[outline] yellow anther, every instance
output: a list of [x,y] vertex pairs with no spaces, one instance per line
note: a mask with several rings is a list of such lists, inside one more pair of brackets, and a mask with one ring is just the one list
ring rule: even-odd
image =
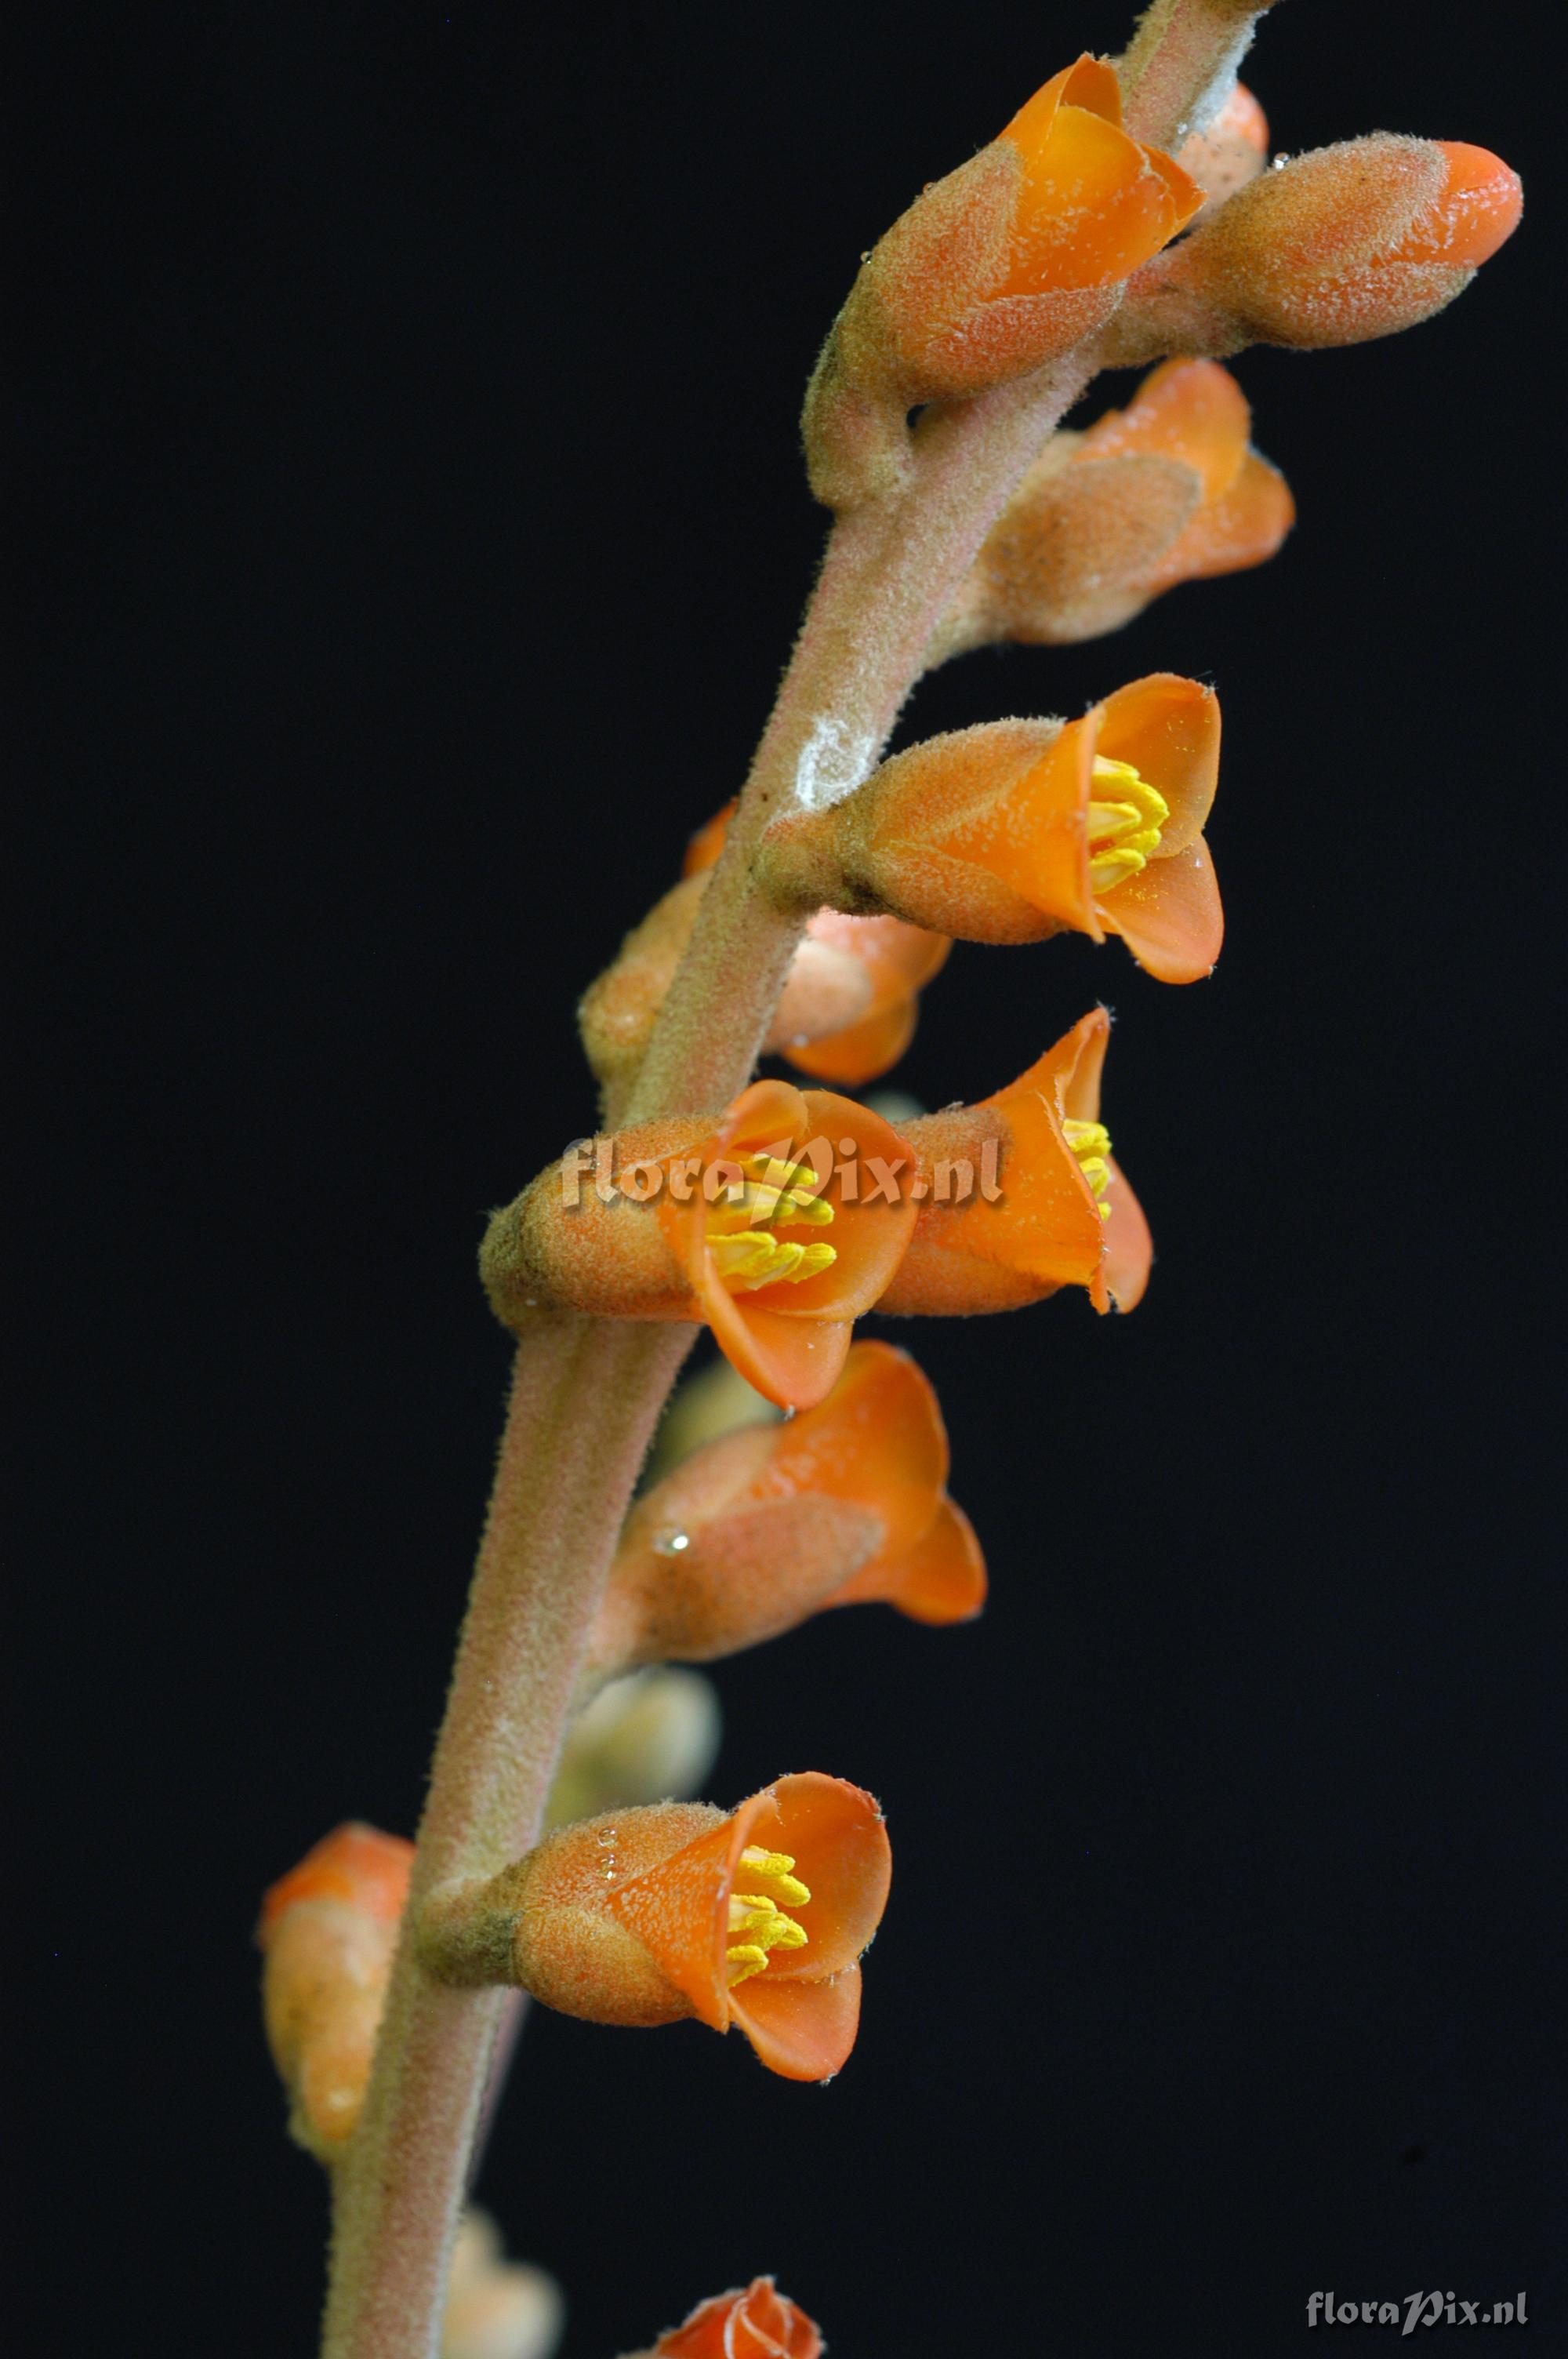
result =
[[782,1900],[797,1907],[810,1900],[809,1889],[792,1874],[795,1861],[787,1854],[768,1853],[757,1845],[742,1851],[740,1864],[750,1879],[766,1887],[757,1892],[731,1892],[728,1906],[728,1932],[743,1937],[725,1950],[730,1986],[767,1968],[771,1951],[796,1950],[807,1945],[807,1933],[779,1904]]
[[789,1906],[798,1906],[809,1901],[811,1895],[806,1885],[793,1875],[796,1861],[792,1855],[768,1852],[759,1846],[747,1846],[741,1854],[741,1863],[752,1879],[771,1886],[776,1899]]
[[1141,870],[1157,851],[1171,810],[1163,797],[1130,764],[1098,756],[1093,763],[1092,782],[1105,796],[1089,801],[1087,811],[1090,886],[1095,894],[1104,894]]
[[[1108,1159],[1111,1147],[1109,1133],[1102,1124],[1064,1117],[1062,1126],[1068,1147],[1076,1158],[1097,1201],[1105,1198],[1112,1177]],[[1110,1206],[1102,1201],[1098,1202],[1102,1220],[1109,1217]]]
[[824,1199],[803,1192],[803,1185],[816,1186],[816,1176],[808,1164],[796,1164],[759,1154],[741,1158],[746,1180],[734,1203],[722,1197],[708,1214],[707,1238],[718,1275],[730,1293],[747,1292],[777,1283],[800,1283],[833,1265],[837,1250],[824,1240],[806,1243],[775,1233],[794,1225],[817,1229],[833,1222],[836,1208]]

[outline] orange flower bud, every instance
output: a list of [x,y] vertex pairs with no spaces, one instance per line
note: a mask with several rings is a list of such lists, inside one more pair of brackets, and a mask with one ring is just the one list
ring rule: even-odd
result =
[[1027,473],[984,544],[957,603],[932,650],[933,660],[1000,640],[1051,645],[1074,643],[1121,626],[1157,595],[1179,583],[1254,566],[1275,553],[1295,517],[1291,494],[1279,472],[1249,447],[1249,411],[1241,388],[1217,362],[1178,359],[1147,376],[1125,411],[1108,411],[1087,433],[1057,436]]
[[[919,992],[944,965],[952,947],[946,939],[892,919],[855,919],[825,908],[811,919],[793,961],[764,1046],[812,1077],[857,1088],[882,1075],[903,1055],[914,1033]],[[684,867],[687,879],[704,872],[719,860],[734,805],[730,803],[697,832],[688,847]]]
[[912,1358],[884,1343],[855,1343],[838,1381],[826,1401],[783,1424],[747,1427],[704,1445],[638,1502],[628,1517],[594,1634],[589,1660],[597,1676],[654,1661],[710,1661],[776,1636],[824,1607],[883,1601],[919,1621],[938,1624],[970,1618],[986,1593],[983,1559],[968,1521],[945,1494],[949,1451],[935,1392]]
[[787,2079],[825,2080],[840,2069],[853,2044],[860,2015],[860,1961],[883,1914],[892,1856],[880,1809],[871,1796],[845,1781],[811,1772],[780,1778],[727,1816],[706,1805],[668,1803],[623,1811],[560,1831],[487,1885],[434,1897],[422,1919],[421,1937],[433,1970],[456,1982],[513,1981],[557,2011],[600,2023],[644,2027],[692,2017],[720,2032],[737,2024],[766,2066]]
[[578,1009],[579,1032],[591,1071],[601,1083],[613,1085],[633,1075],[643,1056],[653,1027],[688,943],[707,880],[692,875],[673,888],[627,936],[615,960],[587,990]]
[[1100,1119],[1100,1084],[1110,1017],[1100,1008],[1087,1016],[1014,1084],[979,1104],[910,1123],[908,1138],[916,1154],[922,1202],[914,1236],[881,1306],[886,1311],[921,1315],[962,1314],[1017,1308],[1074,1283],[1087,1288],[1097,1311],[1132,1310],[1146,1289],[1152,1246],[1142,1211],[1110,1152],[1110,1138]]
[[721,1116],[665,1118],[573,1149],[492,1221],[481,1253],[481,1276],[502,1321],[522,1328],[540,1308],[568,1307],[611,1316],[707,1321],[730,1361],[755,1389],[781,1407],[806,1408],[826,1397],[843,1367],[854,1320],[876,1301],[901,1257],[915,1212],[895,1184],[907,1155],[897,1134],[868,1108],[827,1092],[802,1093],[782,1081],[754,1082]]
[[1185,140],[1176,160],[1205,192],[1206,201],[1200,220],[1257,176],[1267,158],[1270,133],[1265,113],[1255,95],[1238,81],[1219,112],[1206,130]]
[[1114,67],[1086,55],[1044,85],[989,147],[925,192],[869,255],[821,358],[807,399],[805,427],[814,487],[829,505],[842,505],[872,484],[911,404],[966,397],[1037,369],[1104,324],[1117,307],[1120,284],[1194,217],[1204,193],[1175,161],[1123,131],[1119,86]]
[[830,810],[780,822],[764,841],[759,870],[780,895],[884,911],[962,938],[1001,943],[1040,940],[1061,929],[1122,936],[1141,965],[1165,982],[1192,982],[1213,970],[1224,925],[1212,864],[1202,832],[1216,791],[1220,727],[1218,699],[1197,681],[1155,674],[1121,689],[1074,723],[1027,721],[988,723],[925,741],[891,758],[859,791]]
[[1152,331],[1189,350],[1228,351],[1256,341],[1299,348],[1347,345],[1394,332],[1430,317],[1452,300],[1517,226],[1523,202],[1519,179],[1498,158],[1470,146],[1378,134],[1309,153],[1256,179],[1141,280],[1137,293],[1152,304]]
[[357,2122],[368,2078],[413,1856],[412,1843],[351,1821],[323,1840],[265,1895],[257,1939],[265,1955],[263,1994],[265,2036],[291,2100],[290,2135],[325,2163],[336,2159]]
[[778,2293],[772,2277],[760,2277],[744,2289],[735,2289],[701,2303],[679,2327],[665,2331],[645,2359],[819,2359],[825,2348],[819,2329],[794,2302]]
[[497,2226],[487,2213],[470,2207],[460,2221],[451,2260],[439,2359],[548,2359],[559,2344],[564,2319],[563,2299],[553,2278],[537,2267],[507,2260]]

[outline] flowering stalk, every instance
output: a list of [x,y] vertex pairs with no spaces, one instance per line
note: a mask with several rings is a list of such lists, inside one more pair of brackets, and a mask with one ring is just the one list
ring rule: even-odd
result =
[[[702,1318],[743,1375],[779,1404],[824,1415],[859,1310],[994,1310],[1076,1282],[1130,1308],[1148,1276],[1149,1237],[1098,1117],[1106,1017],[1089,1016],[1009,1092],[914,1127],[911,1157],[935,1201],[871,1225],[814,1194],[802,1165],[766,1169],[768,1126],[846,1100],[750,1079],[797,951],[823,901],[850,919],[996,940],[1036,940],[1059,927],[1121,934],[1146,967],[1173,982],[1206,973],[1218,947],[1218,902],[1200,832],[1212,792],[1218,713],[1206,690],[1155,675],[1073,723],[998,723],[898,756],[852,810],[1009,500],[1077,397],[1108,359],[1233,350],[1249,336],[1335,342],[1334,318],[1379,333],[1447,300],[1480,257],[1480,238],[1435,264],[1421,242],[1477,211],[1510,227],[1518,190],[1434,162],[1432,143],[1399,143],[1393,198],[1384,152],[1246,186],[1261,145],[1246,108],[1225,114],[1258,7],[1242,0],[1154,0],[1119,71],[1086,56],[1048,81],[987,148],[920,197],[869,257],[818,363],[805,422],[812,484],[836,517],[791,664],[672,974],[644,939],[635,1029],[599,1060],[606,1130],[626,1126],[661,1165],[695,1144],[743,1150],[749,1192],[742,1228],[705,1209],[622,1207],[573,1239],[555,1217],[553,1169],[492,1224],[486,1279],[520,1346],[511,1407],[362,2112],[341,2140],[302,2114],[318,2150],[332,2149],[335,2213],[326,2359],[432,2359],[472,2144],[510,1983],[598,2020],[736,2019],[773,2070],[806,2078],[836,2070],[854,2035],[860,1958],[886,1894],[885,1838],[871,1799],[829,1778],[785,1778],[730,1815],[656,1803],[627,1821],[643,1850],[606,1889],[593,1822],[538,1842],[569,1715],[613,1652],[605,1587],[620,1547],[621,1660],[641,1660],[632,1490],[665,1395]],[[984,1575],[933,1456],[917,1528],[898,1538],[895,1489],[838,1495],[832,1545],[789,1610],[882,1593],[899,1547],[921,1552],[899,1580],[932,1621],[972,1611]],[[1285,510],[1172,557],[1206,497],[1216,510],[1245,462],[1240,445],[1222,484],[1188,459],[1122,450],[1121,486],[1165,485],[1160,532],[1130,546],[1119,593],[1131,600],[1276,542]],[[793,1494],[786,1450],[727,1456],[707,1543],[718,1564],[762,1503]],[[671,2350],[704,2350],[752,2304],[775,2347],[805,2359],[816,2330],[759,2283],[678,2329]],[[997,1147],[1018,1158],[1014,1203],[946,1207],[937,1179]],[[1308,234],[1322,280],[1306,328],[1277,285],[1282,236]],[[1332,232],[1368,190],[1393,212],[1350,253],[1351,305]],[[698,1658],[730,1641],[694,1578],[681,1646]],[[771,1835],[800,1824],[826,1880],[810,1889]],[[274,2039],[302,2104],[306,2044],[284,2009]],[[289,1940],[341,1945],[318,1895]],[[1039,636],[1110,626],[1070,605]],[[347,2053],[362,2057],[367,2007],[362,1992]],[[362,1937],[384,1971],[386,1917]],[[1221,203],[1173,152],[1217,172]],[[846,1135],[878,1119],[848,1106]]]

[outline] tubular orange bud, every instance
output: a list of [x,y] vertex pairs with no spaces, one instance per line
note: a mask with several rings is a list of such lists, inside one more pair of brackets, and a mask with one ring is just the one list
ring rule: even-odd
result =
[[1121,283],[1194,217],[1204,192],[1172,158],[1124,132],[1116,69],[1087,55],[1044,84],[988,147],[925,191],[869,255],[818,364],[807,397],[805,429],[814,488],[831,506],[845,506],[898,473],[905,412],[912,404],[966,397],[1037,369],[1103,325],[1116,309]]
[[1128,685],[1073,723],[1030,720],[984,724],[925,741],[890,759],[859,791],[830,810],[780,822],[763,842],[759,871],[781,896],[834,899],[861,910],[877,908],[963,938],[1000,943],[1036,940],[1066,927],[1098,940],[1119,933],[1140,963],[1164,982],[1192,982],[1213,970],[1224,927],[1213,867],[1202,832],[1217,788],[1220,727],[1219,702],[1210,689],[1179,676],[1156,674]]
[[514,1981],[553,2009],[598,2023],[644,2027],[692,2017],[720,2032],[737,2024],[768,2068],[788,2079],[825,2080],[839,2070],[854,2042],[860,2013],[860,1959],[878,1927],[887,1897],[892,1857],[881,1812],[871,1796],[840,1779],[808,1772],[778,1779],[727,1816],[706,1805],[668,1803],[620,1812],[560,1831],[490,1883],[432,1900],[421,1927],[428,1963],[453,1981]]
[[825,2348],[819,2329],[794,2302],[778,2293],[772,2276],[755,2278],[747,2288],[732,2290],[701,2303],[679,2327],[665,2331],[645,2359],[819,2359]]
[[652,1661],[710,1661],[777,1636],[824,1607],[881,1601],[919,1621],[938,1625],[972,1617],[984,1603],[985,1566],[971,1527],[945,1494],[949,1449],[934,1390],[914,1362],[892,1345],[864,1342],[854,1344],[834,1390],[821,1405],[782,1424],[743,1429],[704,1445],[643,1497],[629,1516],[594,1632],[589,1658],[596,1677]]
[[1025,476],[982,548],[958,603],[933,649],[934,659],[1000,639],[1050,646],[1077,642],[1121,626],[1157,595],[1181,582],[1256,566],[1276,552],[1295,517],[1292,498],[1280,473],[1249,447],[1249,411],[1240,387],[1217,362],[1187,359],[1166,363],[1145,379],[1124,411],[1109,410],[1085,433],[1058,436]]
[[[792,962],[764,1046],[814,1078],[857,1088],[882,1075],[903,1056],[915,1030],[919,992],[945,964],[952,945],[946,938],[891,919],[855,919],[826,908],[814,915]],[[719,857],[734,806],[731,802],[697,832],[687,849],[684,873],[688,879],[710,867]]]
[[290,2133],[297,2142],[326,2163],[336,2159],[355,2125],[364,2095],[413,1856],[413,1844],[361,1823],[350,1821],[318,1844],[265,1895],[256,1939],[265,1954],[263,1994],[265,2030],[272,2054],[291,2100]]
[[914,1237],[881,1308],[895,1314],[964,1314],[1020,1307],[1072,1284],[1086,1286],[1097,1311],[1132,1310],[1146,1288],[1152,1251],[1146,1220],[1110,1149],[1109,1136],[1100,1120],[1100,1087],[1110,1019],[1103,1007],[1087,1016],[1014,1084],[978,1105],[917,1120],[908,1126],[925,1190]]
[[1402,330],[1430,317],[1452,300],[1517,226],[1523,203],[1519,181],[1510,168],[1482,148],[1377,133],[1307,154],[1260,178],[1233,199],[1150,271],[1136,291],[1191,349],[1218,352],[1255,341],[1307,349],[1356,343]]
[[868,1108],[833,1093],[757,1082],[719,1116],[667,1118],[577,1147],[491,1222],[481,1256],[481,1277],[502,1322],[523,1329],[540,1310],[568,1307],[611,1316],[706,1321],[731,1363],[754,1388],[780,1407],[807,1408],[827,1396],[844,1364],[854,1320],[875,1302],[902,1256],[915,1213],[896,1185],[909,1156],[896,1132]]

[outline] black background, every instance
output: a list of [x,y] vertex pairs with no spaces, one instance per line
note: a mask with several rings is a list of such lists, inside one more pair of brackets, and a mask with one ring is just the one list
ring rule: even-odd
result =
[[[289,2147],[257,2024],[250,1932],[259,1889],[341,1816],[412,1825],[485,1488],[509,1351],[472,1277],[481,1215],[592,1120],[572,1005],[744,771],[819,543],[795,445],[799,387],[862,247],[1078,48],[1119,45],[1119,5],[481,10],[441,7],[54,12],[25,120],[38,134],[23,325],[37,355],[13,454],[35,552],[21,578],[30,1006],[18,1045],[53,1103],[18,1241],[43,1297],[27,1354],[46,1410],[23,1605],[50,1652],[25,1695],[23,1794],[53,1825],[23,1934],[53,1998],[38,2066],[48,2193],[22,2283],[45,2298],[43,2350],[279,2354],[310,2347],[324,2204],[315,2167]],[[1532,2294],[1544,2328],[1540,2022],[1525,2001],[1544,1858],[1541,1600],[1560,1194],[1552,1151],[1563,829],[1544,513],[1560,472],[1539,337],[1557,276],[1544,204],[1456,309],[1412,335],[1338,355],[1243,357],[1257,439],[1294,485],[1301,526],[1269,570],[1172,595],[1119,636],[1074,651],[972,658],[921,688],[903,736],[1015,711],[1066,711],[1152,668],[1213,677],[1227,718],[1215,842],[1230,934],[1212,984],[1163,989],[1112,946],[956,951],[899,1079],[932,1104],[995,1089],[1102,995],[1117,1011],[1107,1113],[1157,1233],[1155,1281],[1134,1319],[1098,1322],[1076,1296],[1016,1317],[902,1331],[936,1382],[995,1585],[984,1622],[944,1636],[871,1614],[832,1617],[720,1672],[728,1725],[715,1796],[818,1765],[882,1795],[899,1864],[855,2058],[826,2093],[770,2080],[739,2041],[534,2021],[482,2184],[513,2244],[568,2283],[570,2359],[635,2345],[705,2292],[773,2268],[849,2354],[1294,2350],[1308,2295]],[[1299,0],[1266,25],[1250,76],[1287,150],[1379,125],[1481,140],[1548,185],[1556,148],[1521,52],[1529,10],[1390,4],[1356,11]]]

